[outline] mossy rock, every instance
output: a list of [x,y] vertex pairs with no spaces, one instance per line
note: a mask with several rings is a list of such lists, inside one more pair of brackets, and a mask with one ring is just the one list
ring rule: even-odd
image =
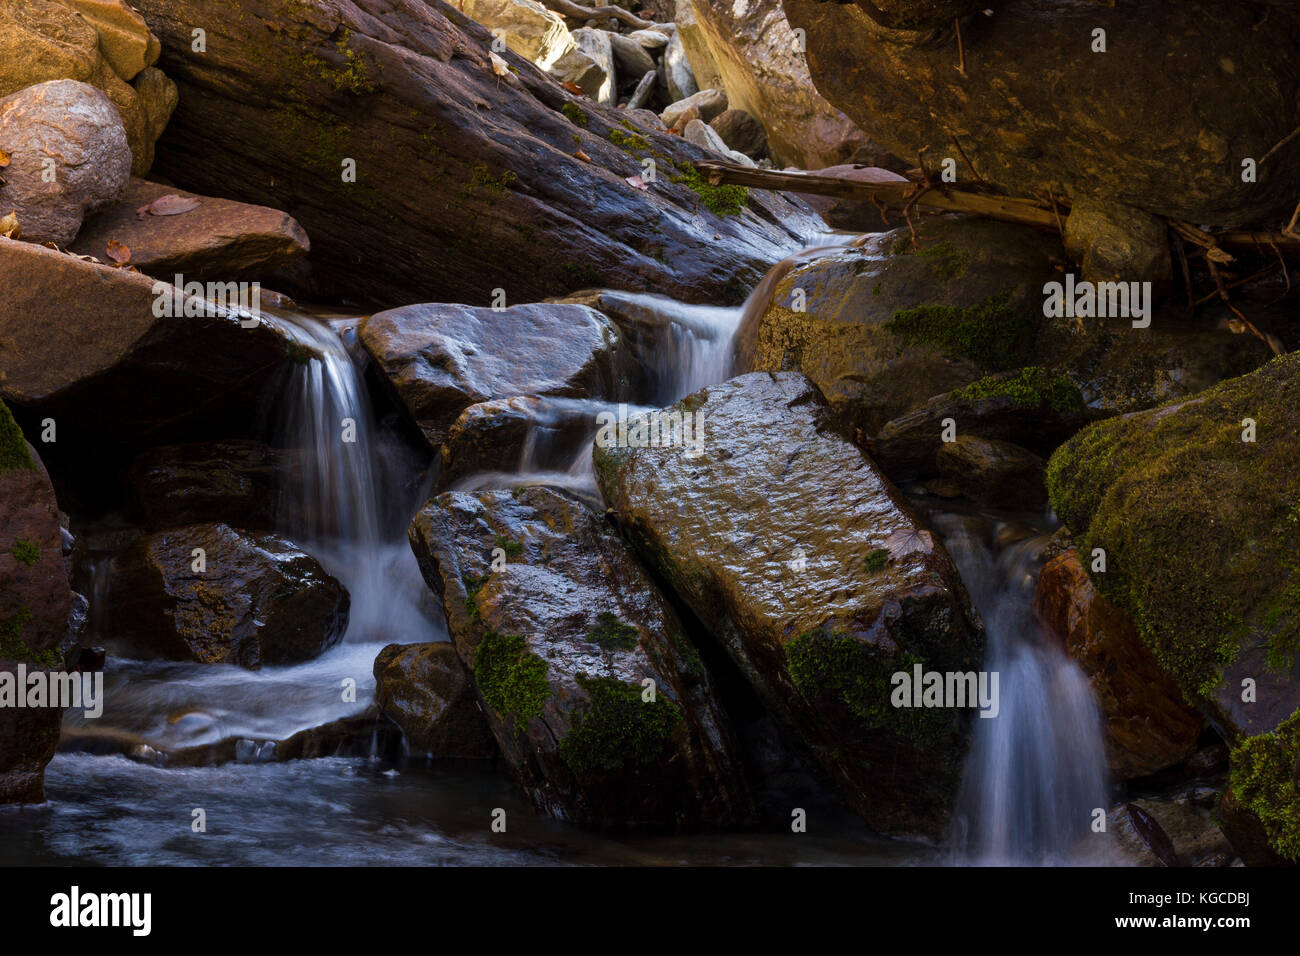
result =
[[1230,788],[1237,804],[1254,815],[1261,823],[1270,846],[1280,857],[1293,863],[1300,863],[1300,781],[1295,770],[1300,764],[1300,709],[1273,731],[1241,740],[1231,753]]
[[35,468],[24,436],[5,403],[0,400],[0,471],[19,469],[31,470]]

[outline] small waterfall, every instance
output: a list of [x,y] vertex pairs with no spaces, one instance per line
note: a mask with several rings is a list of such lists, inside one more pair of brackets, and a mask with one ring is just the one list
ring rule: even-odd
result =
[[1034,616],[1033,601],[1046,535],[1031,536],[993,553],[986,538],[960,515],[937,515],[933,523],[949,551],[986,626],[986,670],[999,672],[1000,712],[996,718],[975,720],[973,741],[955,811],[952,840],[955,862],[1001,865],[1078,863],[1077,844],[1089,831],[1094,809],[1108,807],[1108,783],[1100,715],[1090,683],[1076,664],[1043,633]]

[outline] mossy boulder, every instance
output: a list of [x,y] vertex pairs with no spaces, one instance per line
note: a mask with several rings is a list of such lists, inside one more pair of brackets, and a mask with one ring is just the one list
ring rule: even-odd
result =
[[884,233],[859,248],[844,248],[797,265],[775,284],[766,310],[755,309],[742,324],[736,336],[736,368],[739,372],[793,370],[811,377],[834,408],[869,434],[935,395],[963,386],[989,373],[1038,363],[1048,337],[1039,342],[1044,324],[1042,287],[1052,276],[1052,258],[1062,254],[1056,241],[1033,229],[983,220],[943,218],[924,221],[917,229],[919,248],[914,248],[907,228]]
[[500,750],[526,795],[540,809],[557,817],[596,827],[672,829],[745,823],[754,813],[728,722],[718,705],[711,680],[674,609],[627,545],[597,512],[564,492],[531,486],[515,490],[441,494],[426,504],[409,527],[411,544],[427,582],[442,599],[455,646],[469,670]]
[[381,713],[401,728],[411,755],[438,758],[482,758],[495,756],[497,748],[483,715],[479,710],[472,680],[453,645],[447,641],[407,645],[389,644],[376,657],[373,668],[376,683],[375,698]]
[[685,447],[596,447],[594,455],[599,487],[629,539],[726,649],[773,716],[795,732],[853,807],[882,832],[940,834],[952,803],[966,742],[964,713],[953,709],[902,709],[890,705],[891,675],[920,665],[938,671],[977,670],[981,661],[982,635],[951,559],[862,452],[832,427],[832,413],[813,383],[798,373],[752,373],[690,395],[673,409],[701,414],[706,425],[702,454],[692,458]]

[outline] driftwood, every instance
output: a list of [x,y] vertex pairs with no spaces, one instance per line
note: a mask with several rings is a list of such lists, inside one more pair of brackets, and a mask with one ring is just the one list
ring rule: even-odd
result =
[[557,13],[580,20],[596,19],[602,17],[613,17],[636,29],[650,29],[655,25],[653,21],[642,19],[629,11],[617,6],[586,7],[569,0],[543,0],[543,5]]

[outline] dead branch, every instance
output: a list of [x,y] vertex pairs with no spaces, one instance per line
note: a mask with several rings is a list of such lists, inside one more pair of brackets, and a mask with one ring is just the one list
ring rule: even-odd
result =
[[613,17],[636,29],[651,29],[655,22],[642,19],[629,11],[617,6],[586,7],[569,0],[543,0],[543,4],[550,9],[565,16],[583,20],[605,17]]

